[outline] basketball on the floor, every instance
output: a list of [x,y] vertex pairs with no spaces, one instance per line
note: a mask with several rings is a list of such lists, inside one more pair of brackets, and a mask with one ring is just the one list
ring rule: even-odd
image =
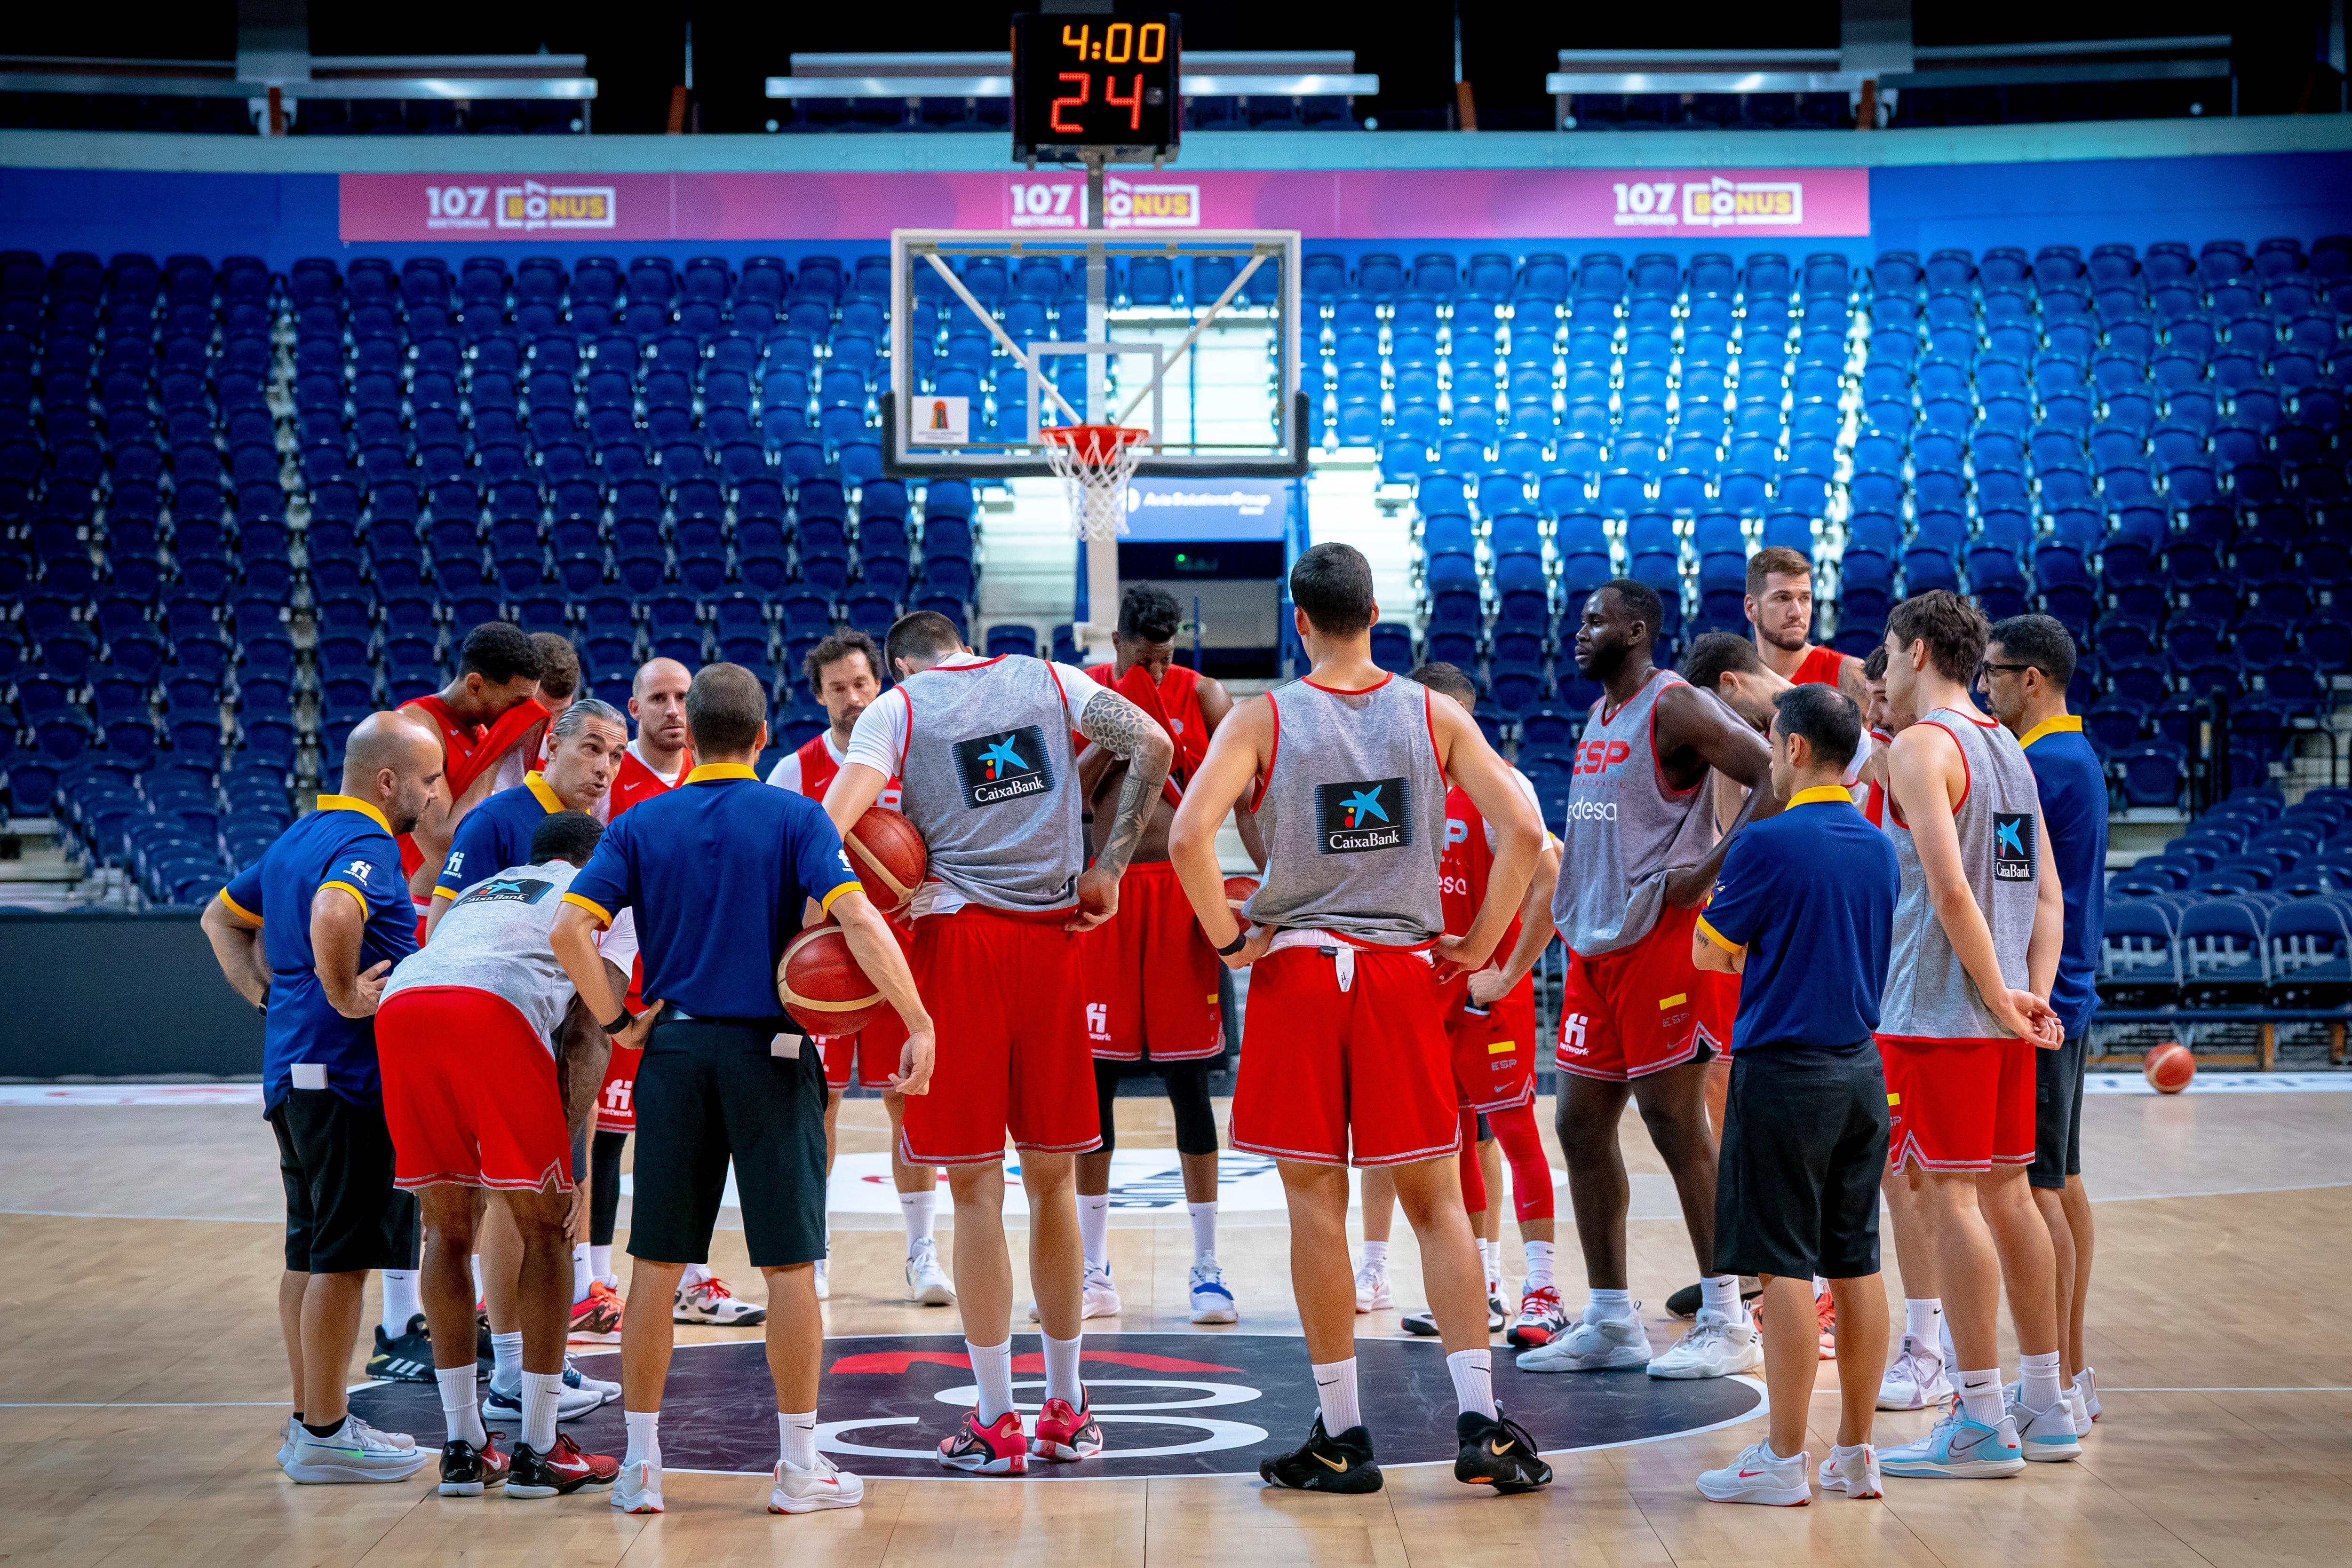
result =
[[839,925],[827,922],[802,932],[788,944],[778,967],[777,995],[788,1014],[813,1035],[841,1035],[857,1032],[887,1004],[858,964]]
[[1245,933],[1251,929],[1253,924],[1240,907],[1259,890],[1260,884],[1256,878],[1245,876],[1233,876],[1225,879],[1223,885],[1225,896],[1234,912],[1241,930]]
[[927,866],[927,846],[911,822],[900,812],[878,806],[868,809],[850,829],[845,843],[866,895],[886,913],[897,913],[910,904],[923,880]]
[[2196,1076],[2196,1066],[2192,1053],[2185,1047],[2174,1041],[2166,1041],[2150,1050],[2145,1057],[2143,1069],[2146,1079],[2160,1094],[2176,1094],[2181,1092]]

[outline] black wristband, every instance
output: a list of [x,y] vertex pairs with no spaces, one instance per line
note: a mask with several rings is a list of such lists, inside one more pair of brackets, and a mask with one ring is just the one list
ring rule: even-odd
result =
[[1247,943],[1248,935],[1246,930],[1238,931],[1234,939],[1230,943],[1217,949],[1218,955],[1222,957],[1231,956],[1238,953]]
[[635,1020],[635,1016],[625,1006],[623,1010],[614,1020],[603,1025],[604,1031],[610,1036],[615,1036],[628,1028]]

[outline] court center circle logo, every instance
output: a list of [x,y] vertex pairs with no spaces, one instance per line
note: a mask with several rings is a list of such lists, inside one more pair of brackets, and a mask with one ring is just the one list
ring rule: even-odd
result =
[[[1033,1462],[1027,1479],[1037,1481],[1255,1474],[1260,1462],[1297,1446],[1318,1409],[1304,1344],[1298,1335],[1243,1333],[1087,1333],[1080,1369],[1108,1446],[1099,1458],[1071,1464]],[[934,1455],[977,1398],[976,1384],[960,1335],[852,1335],[825,1341],[818,1444],[846,1469],[869,1477],[982,1479],[940,1468]],[[1657,1380],[1640,1370],[1566,1375],[1521,1374],[1498,1345],[1494,1374],[1498,1401],[1550,1453],[1658,1440],[1756,1418],[1765,1408],[1761,1386],[1751,1379]],[[775,1462],[774,1396],[759,1339],[678,1346],[666,1389],[662,1444],[666,1469],[758,1475]],[[1362,1339],[1356,1343],[1362,1411],[1382,1466],[1453,1462],[1455,1404],[1442,1346],[1433,1340]],[[376,1427],[429,1436],[442,1430],[436,1387],[384,1383],[353,1393],[352,1406]],[[1043,1353],[1033,1334],[1014,1334],[1014,1396],[1024,1418],[1032,1418],[1045,1398]],[[618,1455],[626,1442],[620,1405],[615,1402],[563,1427],[585,1450]],[[584,1374],[618,1381],[618,1354],[579,1355]]]

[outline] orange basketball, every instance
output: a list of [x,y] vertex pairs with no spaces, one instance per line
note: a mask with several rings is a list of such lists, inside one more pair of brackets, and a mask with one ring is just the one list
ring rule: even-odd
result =
[[898,811],[875,806],[864,813],[849,831],[845,845],[866,894],[886,914],[900,912],[911,903],[925,876],[928,860],[926,844],[910,821]]
[[778,996],[788,1014],[813,1035],[841,1035],[855,1033],[887,1005],[856,961],[840,927],[831,921],[803,930],[788,944],[777,969]]
[[1252,928],[1252,922],[1240,908],[1259,888],[1260,884],[1256,878],[1246,876],[1234,876],[1224,879],[1223,888],[1228,904],[1234,906],[1234,913],[1242,932],[1246,933]]
[[2196,1074],[2196,1066],[2192,1053],[2186,1048],[2174,1041],[2166,1041],[2149,1050],[2144,1060],[2144,1074],[2147,1080],[2160,1094],[2178,1094],[2189,1085]]

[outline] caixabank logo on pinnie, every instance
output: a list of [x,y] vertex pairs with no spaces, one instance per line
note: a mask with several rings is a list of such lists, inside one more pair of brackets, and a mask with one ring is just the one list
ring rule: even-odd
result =
[[1041,727],[1032,725],[961,740],[951,749],[967,808],[973,809],[1045,793],[1053,789],[1055,782]]
[[1352,853],[1409,846],[1413,842],[1409,782],[1402,777],[1377,780],[1343,781],[1318,786],[1316,798],[1319,850],[1325,853]]

